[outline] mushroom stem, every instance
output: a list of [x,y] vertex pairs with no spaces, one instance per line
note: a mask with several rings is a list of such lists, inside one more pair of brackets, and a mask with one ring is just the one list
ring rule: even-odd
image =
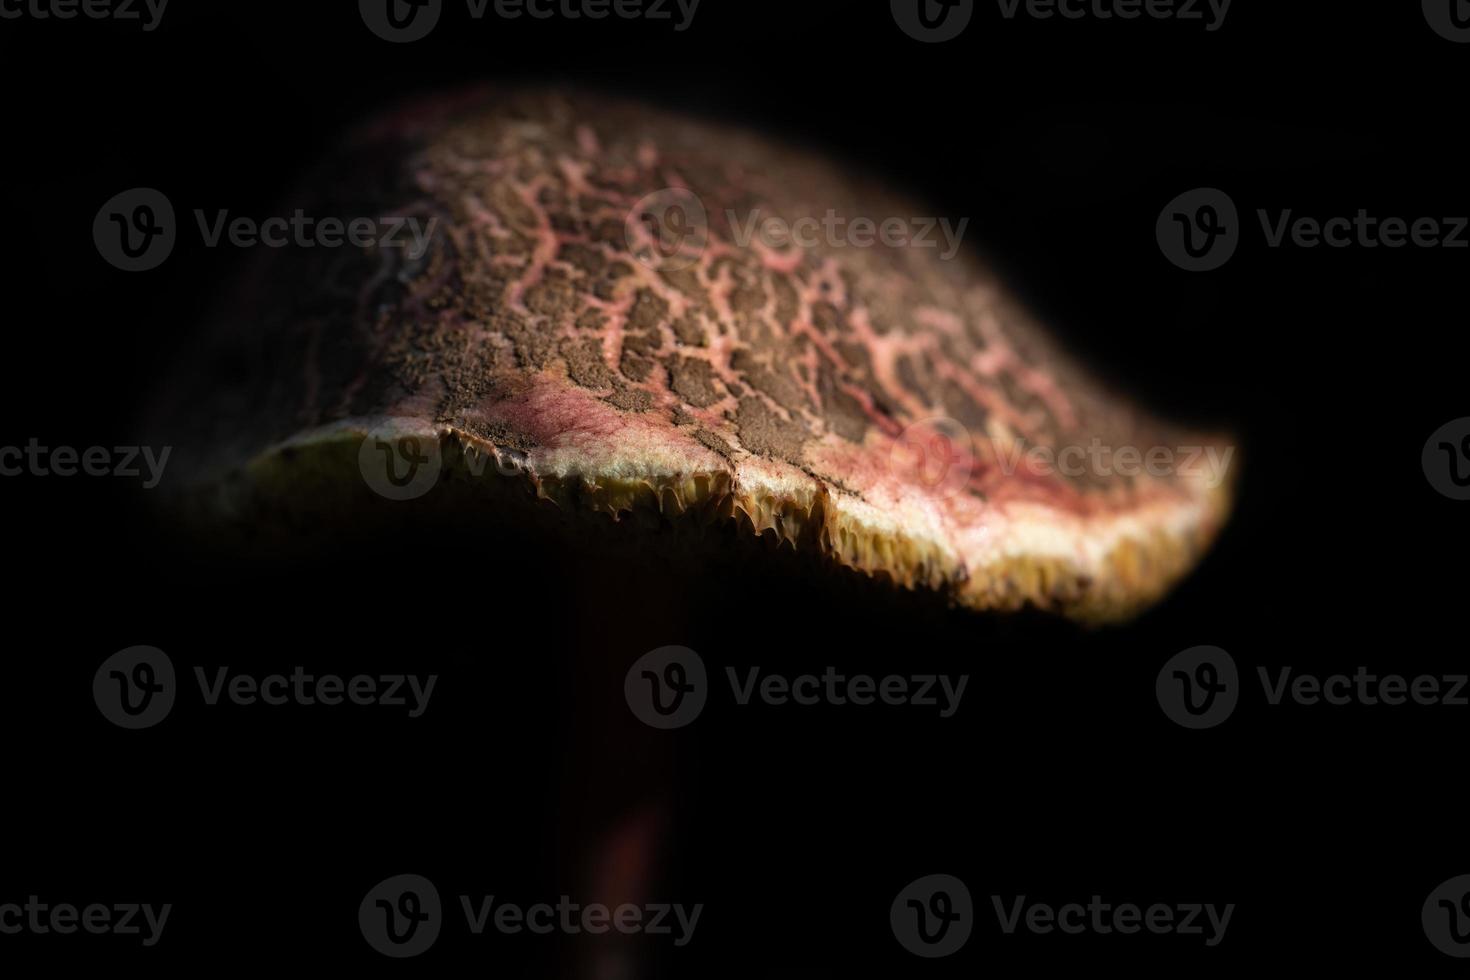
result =
[[[622,699],[623,677],[630,663],[648,650],[686,636],[679,586],[661,571],[646,565],[619,571],[611,582],[606,569],[583,567],[569,571],[568,596],[573,597],[578,649],[570,656],[571,734],[561,790],[559,838],[570,864],[563,871],[593,902],[609,907],[677,899],[655,892],[666,885],[667,840],[676,818],[674,784],[676,745],[688,733],[656,731],[640,722]],[[647,974],[648,938],[611,932],[571,942],[561,975],[601,979]]]

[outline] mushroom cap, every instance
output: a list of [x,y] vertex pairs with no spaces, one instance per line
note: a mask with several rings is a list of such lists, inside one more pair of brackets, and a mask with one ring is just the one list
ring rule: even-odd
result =
[[[413,460],[432,471],[427,500],[446,482],[488,486],[483,506],[522,506],[493,485],[520,485],[572,512],[659,514],[667,521],[729,522],[905,588],[935,590],[972,609],[1013,609],[1028,603],[1086,620],[1123,618],[1160,595],[1201,556],[1227,515],[1231,480],[1198,461],[1229,458],[1225,441],[1176,431],[1131,408],[1064,355],[975,256],[876,233],[892,217],[919,231],[926,211],[835,165],[739,131],[597,96],[554,90],[478,89],[393,110],[350,137],[305,183],[300,205],[307,214],[402,220],[395,245],[262,250],[164,411],[192,463],[189,500],[217,519],[256,520],[285,509],[339,512],[373,496],[418,495],[373,468],[419,482]],[[1168,466],[1142,464],[1157,449],[1177,453]],[[778,235],[805,217],[800,245]]]

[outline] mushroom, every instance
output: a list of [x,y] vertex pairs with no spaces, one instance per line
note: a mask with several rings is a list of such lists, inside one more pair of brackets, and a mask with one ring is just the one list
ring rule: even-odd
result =
[[365,248],[276,250],[257,261],[169,409],[170,435],[191,449],[190,509],[240,528],[324,516],[343,521],[374,498],[473,493],[497,507],[552,500],[566,513],[653,517],[664,528],[720,524],[783,543],[824,562],[979,611],[1033,605],[1084,620],[1120,620],[1158,597],[1198,559],[1226,519],[1231,480],[1197,462],[1231,458],[1222,440],[1177,433],[1115,398],[1057,348],[976,257],[874,232],[923,211],[837,166],[732,130],[596,96],[558,91],[483,89],[400,108],[362,128],[306,183],[306,213],[368,218],[401,231]]
[[[364,248],[262,250],[158,411],[190,519],[227,538],[284,539],[434,513],[461,526],[488,515],[508,525],[571,529],[575,549],[625,549],[598,569],[569,567],[554,595],[597,624],[601,649],[574,651],[580,760],[564,812],[578,815],[568,851],[580,853],[595,897],[616,901],[646,893],[668,817],[671,737],[636,722],[619,701],[626,664],[607,654],[639,643],[638,617],[657,617],[661,634],[644,648],[680,641],[678,600],[657,588],[629,616],[626,549],[664,544],[712,564],[741,549],[784,574],[793,559],[817,567],[802,580],[842,583],[888,600],[1006,611],[1029,605],[1086,621],[1123,619],[1159,596],[1199,558],[1226,519],[1231,481],[1198,466],[1100,465],[1099,449],[1147,459],[1155,447],[1228,452],[1222,441],[1173,431],[1112,396],[1056,347],[975,256],[881,233],[925,212],[839,167],[740,132],[605,98],[562,91],[483,89],[409,105],[367,124],[305,181],[303,212],[400,228],[397,238]],[[445,602],[453,616],[477,602],[491,615],[517,615],[515,605],[471,593]],[[404,227],[428,230],[422,249]]]

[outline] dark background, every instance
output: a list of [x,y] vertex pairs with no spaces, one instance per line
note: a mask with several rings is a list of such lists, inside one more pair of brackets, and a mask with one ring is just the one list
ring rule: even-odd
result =
[[[981,970],[1136,965],[1208,975],[1257,965],[1397,967],[1420,976],[1457,967],[1424,939],[1418,909],[1432,887],[1470,868],[1460,831],[1466,707],[1263,707],[1254,667],[1463,673],[1463,507],[1430,489],[1419,453],[1434,428],[1463,414],[1465,250],[1266,249],[1253,211],[1413,217],[1465,215],[1462,95],[1470,50],[1437,37],[1417,6],[1235,3],[1218,33],[1184,22],[1003,21],[990,3],[957,41],[923,46],[898,31],[885,3],[703,1],[689,31],[644,21],[471,22],[455,3],[429,40],[393,47],[367,33],[352,3],[172,3],[157,32],[115,23],[0,21],[6,373],[0,393],[0,445],[121,445],[242,257],[187,235],[162,269],[130,276],[105,264],[91,244],[92,215],[118,190],[152,185],[185,214],[196,206],[265,218],[344,126],[401,97],[483,79],[572,81],[784,135],[881,176],[956,219],[1071,346],[1163,414],[1239,433],[1242,480],[1238,514],[1209,559],[1170,599],[1129,626],[1089,633],[1029,616],[1002,621],[816,588],[800,573],[674,570],[515,536],[413,526],[349,553],[234,562],[192,550],[124,480],[4,479],[10,636],[0,729],[6,762],[0,901],[175,903],[158,948],[117,937],[0,937],[0,960],[88,960],[229,973],[278,966],[404,972],[469,967],[509,976],[566,975],[554,939],[447,935],[422,959],[394,964],[367,949],[354,923],[360,896],[388,874],[423,873],[446,895],[492,893],[527,904],[579,888],[574,846],[625,805],[647,757],[587,769],[622,736],[621,673],[649,648],[687,644],[712,667],[971,674],[959,716],[879,708],[741,709],[717,702],[695,726],[657,741],[652,765],[673,767],[673,818],[655,899],[707,905],[693,944],[646,943],[649,976],[964,976]],[[159,645],[181,667],[440,672],[434,707],[416,722],[359,710],[178,708],[158,729],[125,733],[102,720],[87,694],[98,663],[117,648]],[[989,895],[1068,901],[1237,903],[1224,944],[1207,950],[1198,937],[1000,936]],[[1167,721],[1154,699],[1154,677],[1169,655],[1202,642],[1224,646],[1250,678],[1244,705],[1220,729],[1189,733]],[[909,880],[939,871],[960,876],[975,895],[980,921],[968,947],[947,961],[915,960],[890,935],[887,905]],[[1223,270],[1191,275],[1165,262],[1154,239],[1154,217],[1174,195],[1201,185],[1228,191],[1252,229]]]

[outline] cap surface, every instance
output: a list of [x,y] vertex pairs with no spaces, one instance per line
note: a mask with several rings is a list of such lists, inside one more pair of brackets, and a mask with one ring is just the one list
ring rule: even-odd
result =
[[978,610],[1033,604],[1083,618],[1120,618],[1157,596],[1194,563],[1220,528],[1228,508],[1228,447],[1163,426],[1114,398],[1057,349],[971,253],[906,239],[891,217],[920,234],[925,212],[830,164],[731,130],[608,99],[550,91],[479,90],[393,112],[362,130],[307,181],[305,205],[312,213],[402,220],[398,245],[281,251],[264,257],[245,280],[175,411],[194,428],[197,482],[231,489],[214,500],[320,493],[320,482],[297,478],[304,455],[361,487],[364,438],[435,448],[436,464],[486,480],[520,480],[559,505],[620,515],[639,508],[739,523],[904,587],[939,590]]

